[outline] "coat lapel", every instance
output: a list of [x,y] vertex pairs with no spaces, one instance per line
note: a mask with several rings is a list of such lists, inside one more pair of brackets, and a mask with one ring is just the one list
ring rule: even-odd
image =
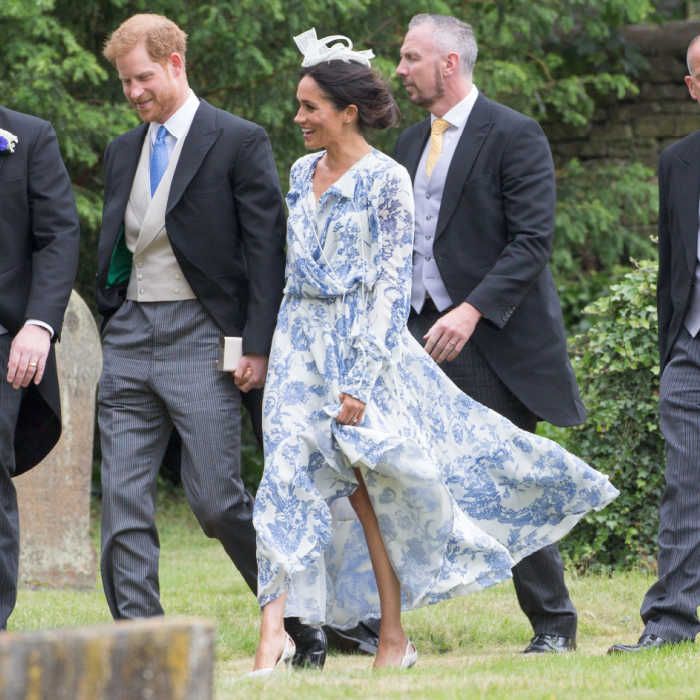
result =
[[416,126],[416,135],[411,141],[408,147],[408,151],[403,162],[411,177],[414,182],[420,159],[430,134],[430,119],[428,118]]
[[468,119],[459,142],[450,163],[444,187],[435,235],[436,239],[443,233],[459,201],[464,184],[470,174],[475,161],[493,125],[493,118],[489,105],[489,101],[480,93]]
[[114,155],[111,177],[114,183],[112,188],[111,201],[105,201],[105,218],[103,222],[103,231],[106,235],[104,243],[100,242],[100,250],[109,259],[123,229],[124,216],[147,130],[148,124],[142,124],[112,144],[112,148],[117,149]]
[[674,204],[678,212],[679,232],[682,237],[688,265],[690,272],[694,274],[698,259],[698,239],[700,188],[700,131],[691,142],[691,147],[677,160],[682,168],[678,180],[678,187],[674,193]]
[[[183,142],[178,142],[170,155],[170,163],[164,174],[156,191],[152,197],[148,197],[145,202],[145,214],[134,250],[134,254],[140,253],[156,239],[165,229],[165,210],[174,174],[178,164],[182,149],[187,141],[187,136]],[[146,177],[144,172],[144,177],[138,179],[142,181],[134,185],[139,187],[139,192],[144,192],[140,186]],[[143,155],[139,167],[143,168]],[[137,178],[140,173],[137,169]]]
[[173,178],[168,199],[166,214],[170,212],[180,199],[193,177],[199,169],[204,158],[217,139],[220,131],[216,126],[216,113],[214,108],[202,99],[196,113],[185,140]]
[[[0,107],[0,129],[4,129],[12,134],[12,129],[8,129],[7,116],[3,107]],[[0,172],[2,172],[2,167],[5,163],[6,160],[10,157],[11,153],[0,153]],[[17,146],[14,147],[17,148]]]

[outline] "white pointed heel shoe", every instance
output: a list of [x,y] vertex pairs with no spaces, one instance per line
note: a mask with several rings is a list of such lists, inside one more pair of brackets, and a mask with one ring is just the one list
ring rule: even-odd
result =
[[291,671],[291,666],[296,650],[295,644],[291,637],[285,633],[285,642],[284,647],[274,666],[258,669],[250,672],[245,675],[246,678],[264,678],[279,670]]
[[400,665],[400,669],[408,669],[412,667],[416,664],[418,657],[418,653],[416,648],[414,644],[408,639],[404,654]]

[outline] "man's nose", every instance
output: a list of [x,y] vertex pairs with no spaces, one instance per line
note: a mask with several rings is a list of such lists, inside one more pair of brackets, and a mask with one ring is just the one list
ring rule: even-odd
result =
[[143,93],[143,88],[138,85],[131,85],[128,89],[128,97],[133,101],[138,99]]

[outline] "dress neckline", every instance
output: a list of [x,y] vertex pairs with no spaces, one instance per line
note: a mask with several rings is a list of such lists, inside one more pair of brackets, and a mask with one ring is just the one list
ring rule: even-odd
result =
[[317,207],[328,192],[338,189],[338,184],[350,174],[367,158],[375,152],[374,147],[370,146],[370,150],[358,159],[323,191],[319,197],[317,197],[313,187],[313,181],[317,166],[321,158],[326,154],[326,150],[321,151],[316,159],[312,162],[309,174],[309,188],[312,200],[316,207]]

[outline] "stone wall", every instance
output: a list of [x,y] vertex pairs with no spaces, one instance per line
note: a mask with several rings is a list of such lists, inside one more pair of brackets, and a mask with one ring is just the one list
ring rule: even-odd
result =
[[656,26],[644,25],[628,27],[624,33],[626,39],[639,48],[647,64],[642,74],[634,79],[640,90],[638,96],[598,107],[592,124],[584,129],[577,130],[568,125],[550,123],[543,125],[552,145],[555,160],[561,162],[576,157],[583,161],[605,160],[620,161],[637,160],[655,168],[660,151],[667,145],[700,128],[700,106],[689,97],[684,81],[686,73],[685,54],[689,41],[700,32],[700,21],[678,21]]

